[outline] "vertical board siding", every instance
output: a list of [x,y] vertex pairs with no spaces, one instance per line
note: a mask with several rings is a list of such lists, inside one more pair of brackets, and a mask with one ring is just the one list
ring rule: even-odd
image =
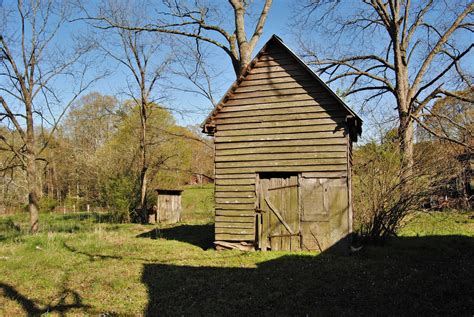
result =
[[182,196],[178,195],[158,194],[157,205],[158,221],[162,223],[176,223],[180,221],[181,215],[181,197]]
[[317,81],[284,49],[275,45],[269,45],[231,95],[227,99],[213,120],[215,124],[215,150],[216,240],[235,241],[253,241],[255,237],[255,217],[256,197],[255,190],[257,174],[261,172],[288,172],[309,173],[313,176],[330,176],[347,177],[348,165],[346,128],[346,117],[347,113],[333,96]]

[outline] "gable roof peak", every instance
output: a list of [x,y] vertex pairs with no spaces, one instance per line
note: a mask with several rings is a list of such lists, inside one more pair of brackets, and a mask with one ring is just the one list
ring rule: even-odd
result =
[[284,49],[288,53],[318,82],[329,92],[348,113],[353,118],[356,137],[362,133],[362,119],[353,111],[346,104],[302,59],[291,49],[286,45],[280,37],[275,34],[274,33],[260,50],[246,68],[244,72],[233,83],[202,124],[203,132],[213,134],[213,120],[214,118],[233,92],[246,77],[263,53],[265,53],[271,43],[275,43]]

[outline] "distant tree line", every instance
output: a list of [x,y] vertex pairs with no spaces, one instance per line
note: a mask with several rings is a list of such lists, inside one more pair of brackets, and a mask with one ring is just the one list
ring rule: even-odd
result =
[[[42,194],[39,200],[39,208],[43,211],[64,211],[109,210],[113,210],[117,221],[129,221],[132,213],[140,207],[141,162],[140,157],[140,105],[131,99],[120,104],[116,98],[95,93],[90,93],[79,100],[71,108],[63,123],[59,126],[43,156],[44,160],[38,163],[40,174]],[[192,180],[194,175],[203,175],[207,178],[212,178],[213,158],[212,144],[207,140],[202,138],[193,127],[186,128],[178,125],[170,112],[157,104],[150,104],[149,109],[149,131],[145,141],[148,145],[147,158],[149,173],[148,199],[151,206],[155,188],[181,188]],[[27,181],[25,173],[20,170],[12,169],[13,173],[7,174],[2,185],[2,201],[4,206],[14,208],[23,208],[27,191],[24,185]],[[7,153],[0,152],[1,161],[8,159]],[[40,137],[36,143],[42,144],[46,141]],[[7,130],[13,139],[16,133]]]

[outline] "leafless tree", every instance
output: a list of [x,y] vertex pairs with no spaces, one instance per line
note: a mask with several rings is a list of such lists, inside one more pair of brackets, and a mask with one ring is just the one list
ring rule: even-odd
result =
[[298,13],[300,23],[311,23],[330,36],[338,47],[345,46],[347,52],[331,58],[323,58],[308,45],[308,41],[303,44],[304,49],[311,64],[315,65],[319,68],[319,72],[328,76],[330,82],[348,80],[348,95],[356,93],[363,96],[367,102],[390,96],[394,101],[399,121],[398,131],[400,143],[402,179],[402,184],[412,177],[414,160],[414,124],[420,121],[421,114],[432,106],[437,98],[448,96],[473,103],[472,97],[457,94],[456,91],[472,85],[472,78],[463,67],[474,45],[468,39],[474,31],[473,17],[474,5],[473,1],[458,1],[452,2],[428,0],[422,1],[396,0],[363,0],[358,2],[307,0]]
[[[223,75],[223,71],[218,71],[208,62],[217,57],[212,55],[207,48],[201,47],[200,43],[192,43],[178,39],[174,39],[175,62],[172,72],[176,79],[182,81],[183,78],[190,85],[178,85],[172,82],[169,88],[175,90],[200,96],[209,101],[212,106],[216,105],[218,100],[215,96],[222,92],[218,90],[216,84],[217,78]],[[205,109],[194,109],[198,112],[207,114],[210,108],[206,107]]]
[[[417,146],[414,154],[415,158],[411,178],[400,181],[401,177],[404,172],[400,167],[399,155],[396,149],[398,145],[395,138],[391,139],[388,132],[381,144],[374,143],[367,143],[355,151],[354,204],[356,210],[355,219],[357,231],[366,242],[377,243],[383,243],[387,237],[396,235],[398,230],[407,222],[414,213],[424,206],[428,208],[439,208],[438,195],[446,191],[447,184],[461,175],[463,169],[461,163],[448,147],[442,145],[442,141]],[[468,204],[468,200],[463,201]]]
[[[69,107],[83,91],[87,89],[98,77],[91,79],[87,76],[90,63],[83,60],[92,47],[79,45],[70,49],[59,46],[58,36],[73,13],[67,6],[53,1],[26,1],[18,0],[15,6],[4,3],[0,10],[3,20],[0,35],[0,122],[17,136],[12,138],[4,134],[0,134],[1,150],[10,152],[13,159],[9,168],[19,167],[25,170],[28,189],[28,208],[30,215],[30,232],[38,232],[38,204],[42,194],[41,181],[41,174],[38,170],[37,162],[44,159],[41,154],[48,146],[59,122]],[[66,77],[70,79],[69,85],[74,88],[64,101],[61,92],[65,87],[57,87],[57,81],[65,81]],[[41,134],[41,143],[38,141]],[[35,130],[41,128],[39,133]]]
[[[222,50],[228,55],[231,60],[236,76],[239,77],[250,62],[252,53],[262,34],[267,17],[272,4],[272,0],[265,0],[250,37],[247,35],[246,28],[250,11],[253,11],[253,1],[241,0],[228,0],[228,9],[220,2],[201,0],[197,1],[163,0],[160,8],[156,10],[155,22],[135,23],[124,23],[115,19],[114,14],[118,11],[115,2],[106,2],[100,10],[98,15],[85,9],[87,17],[85,19],[96,26],[104,29],[117,28],[130,31],[140,31],[164,33],[178,35],[193,39],[197,41],[209,43]],[[233,13],[233,23],[228,23],[227,15],[229,11]]]
[[[158,34],[138,32],[137,31],[120,28],[115,28],[102,35],[109,40],[103,40],[99,45],[111,59],[125,67],[127,72],[130,76],[131,80],[127,81],[128,87],[128,95],[139,107],[140,129],[139,141],[140,173],[139,183],[140,189],[140,197],[138,209],[141,211],[144,222],[145,220],[145,214],[147,210],[147,198],[149,169],[148,150],[151,141],[147,135],[149,130],[147,122],[153,110],[153,108],[157,106],[156,91],[158,83],[163,76],[164,72],[170,61],[170,57],[163,57],[165,51],[162,37]],[[140,13],[129,5],[125,6],[120,6],[121,10],[114,10],[113,20],[120,24],[127,25],[139,21]],[[116,36],[110,36],[111,33]]]

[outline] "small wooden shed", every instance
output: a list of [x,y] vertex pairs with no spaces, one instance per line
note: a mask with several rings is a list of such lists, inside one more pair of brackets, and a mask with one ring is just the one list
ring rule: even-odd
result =
[[228,245],[252,244],[260,250],[324,250],[342,241],[346,241],[352,230],[351,175],[351,159],[352,143],[356,142],[362,131],[362,120],[289,48],[274,34],[253,60],[245,72],[230,88],[203,124],[203,132],[214,136],[215,146],[215,240],[217,245]]
[[157,204],[155,210],[155,222],[162,223],[168,223],[170,224],[179,222],[181,218],[181,196],[182,190],[174,189],[157,189]]

